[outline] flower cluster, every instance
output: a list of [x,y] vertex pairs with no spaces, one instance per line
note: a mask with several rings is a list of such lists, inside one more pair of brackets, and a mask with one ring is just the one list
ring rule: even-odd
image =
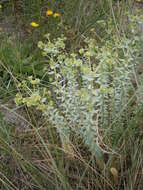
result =
[[[53,16],[55,18],[60,17],[60,13],[56,12],[55,13],[50,9],[49,8],[46,12],[46,17]],[[30,23],[31,26],[35,28],[39,27],[39,24],[33,21],[33,22]],[[0,6],[0,8],[1,8],[1,7]]]

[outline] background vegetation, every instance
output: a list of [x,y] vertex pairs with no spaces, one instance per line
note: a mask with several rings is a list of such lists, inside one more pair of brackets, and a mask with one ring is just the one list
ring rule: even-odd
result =
[[63,0],[59,1],[35,0],[1,0],[0,9],[0,89],[0,189],[25,190],[64,190],[80,189],[97,190],[139,190],[143,189],[142,168],[143,162],[142,158],[143,132],[142,128],[143,106],[143,77],[142,72],[143,28],[142,1],[128,0],[124,1],[102,0]]

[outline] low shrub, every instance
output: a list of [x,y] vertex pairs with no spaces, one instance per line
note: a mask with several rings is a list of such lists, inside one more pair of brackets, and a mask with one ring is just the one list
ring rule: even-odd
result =
[[126,113],[128,112],[129,104],[134,92],[134,88],[132,81],[136,81],[136,69],[137,65],[136,60],[138,56],[138,50],[137,45],[139,41],[139,38],[129,39],[124,36],[119,39],[115,34],[109,40],[104,41],[104,45],[97,45],[95,39],[84,39],[85,46],[75,53],[66,51],[66,38],[64,37],[58,38],[51,41],[49,33],[46,36],[46,42],[39,42],[37,46],[41,49],[46,62],[45,69],[46,72],[44,77],[48,77],[49,82],[49,86],[43,88],[43,79],[35,79],[31,76],[26,80],[22,81],[19,86],[22,91],[18,93],[15,100],[17,104],[23,103],[29,107],[34,106],[43,113],[57,130],[64,146],[69,140],[71,131],[75,133],[77,137],[81,137],[89,148],[92,154],[100,155],[102,151],[109,151],[107,150],[103,150],[103,142],[101,142],[100,131],[104,129],[110,130],[112,125],[119,122],[124,126],[126,121]]

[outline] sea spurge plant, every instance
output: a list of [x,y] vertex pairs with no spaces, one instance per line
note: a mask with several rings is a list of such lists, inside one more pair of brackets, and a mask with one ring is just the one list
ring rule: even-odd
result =
[[69,144],[71,132],[83,139],[83,140],[93,154],[98,156],[98,160],[102,156],[101,151],[108,151],[103,149],[102,142],[100,136],[100,130],[110,126],[114,120],[119,119],[124,117],[125,106],[128,101],[131,89],[132,89],[131,77],[134,78],[134,68],[137,64],[133,61],[137,55],[136,50],[135,41],[124,37],[120,40],[114,35],[104,43],[104,46],[97,46],[95,39],[85,39],[85,46],[76,52],[71,52],[66,50],[66,38],[62,36],[63,37],[55,39],[51,42],[50,35],[48,34],[45,42],[39,42],[38,46],[41,50],[46,62],[46,72],[50,85],[46,87],[42,87],[42,81],[29,77],[27,81],[22,81],[19,86],[21,94],[17,93],[15,100],[17,104],[23,103],[27,106],[34,106],[38,110],[42,111],[43,115],[47,117],[52,126],[55,127],[60,136],[63,147],[70,147],[64,145]]

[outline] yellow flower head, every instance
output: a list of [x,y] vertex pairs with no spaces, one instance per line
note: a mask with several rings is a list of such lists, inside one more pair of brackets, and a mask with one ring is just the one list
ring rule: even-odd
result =
[[0,9],[2,9],[2,5],[0,3]]
[[46,16],[50,16],[53,15],[53,11],[49,9],[49,10],[46,11]]
[[53,16],[55,18],[60,16],[60,14],[58,13],[54,13]]
[[37,27],[40,25],[35,22],[31,22],[30,24],[31,26],[36,28]]

